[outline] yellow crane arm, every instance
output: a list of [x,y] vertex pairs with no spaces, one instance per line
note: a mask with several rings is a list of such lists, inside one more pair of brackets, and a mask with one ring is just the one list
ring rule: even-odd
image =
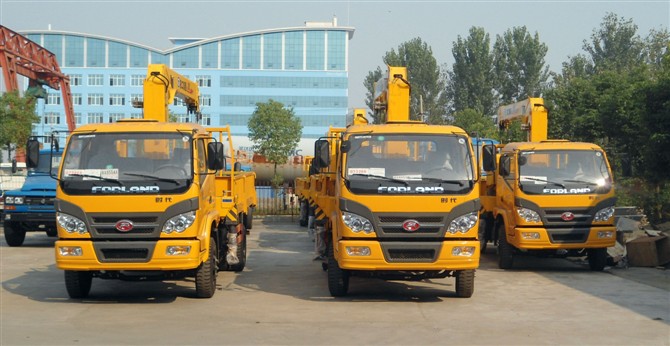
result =
[[404,122],[409,121],[410,91],[410,85],[407,79],[407,67],[398,67],[388,66],[388,74],[375,83],[375,88],[373,101],[373,105],[375,114],[382,114],[383,123],[394,122]]
[[547,111],[542,98],[530,98],[511,104],[498,107],[498,123],[501,128],[506,128],[512,120],[519,119],[521,120],[522,129],[528,132],[528,141],[533,142],[537,142],[547,140],[548,124]]
[[179,98],[186,104],[188,115],[193,113],[199,116],[200,112],[199,93],[199,88],[197,83],[192,81],[163,64],[149,64],[147,74],[144,84],[144,98],[141,106],[144,110],[144,119],[156,119],[161,122],[167,122],[169,113],[168,106],[174,102],[175,97]]

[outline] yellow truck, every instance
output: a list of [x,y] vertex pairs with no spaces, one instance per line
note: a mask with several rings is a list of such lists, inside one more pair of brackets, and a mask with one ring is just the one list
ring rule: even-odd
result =
[[[89,294],[93,278],[133,280],[158,280],[194,277],[197,297],[209,298],[215,293],[217,271],[222,270],[242,271],[246,263],[246,236],[252,225],[251,213],[256,204],[255,173],[238,171],[229,128],[205,128],[195,123],[169,123],[145,115],[147,119],[127,119],[108,124],[92,124],[79,127],[68,138],[58,176],[56,203],[58,240],[55,245],[56,267],[64,270],[65,284],[70,298],[83,298]],[[169,69],[157,74],[149,73],[148,78],[158,78],[167,82],[156,85],[164,91],[184,86],[184,79],[179,85]],[[173,99],[161,96],[160,104],[171,103]],[[153,100],[144,98],[145,105]],[[226,155],[231,160],[228,168]]]
[[327,271],[329,292],[333,296],[347,295],[350,276],[414,280],[455,277],[456,296],[469,297],[473,294],[475,271],[479,264],[478,213],[480,208],[478,178],[471,142],[466,132],[458,127],[430,125],[409,119],[409,87],[406,67],[389,67],[387,76],[378,82],[375,97],[375,109],[384,120],[383,124],[368,124],[364,117],[355,117],[351,125],[316,141],[314,160],[318,173],[311,175],[310,189],[314,192],[318,228],[323,230],[326,252],[324,267]]
[[547,140],[547,111],[542,98],[530,98],[513,104],[500,107],[498,113],[498,121],[502,127],[514,119],[521,119],[522,127],[528,131],[528,141],[485,146],[483,152],[483,169],[489,173],[483,184],[489,193],[482,192],[483,205],[482,221],[493,230],[485,233],[486,240],[498,243],[499,268],[511,269],[515,257],[521,255],[552,256],[574,256],[587,255],[590,268],[595,271],[603,270],[607,261],[607,248],[615,245],[614,207],[616,202],[612,174],[605,152],[597,144],[556,140]]

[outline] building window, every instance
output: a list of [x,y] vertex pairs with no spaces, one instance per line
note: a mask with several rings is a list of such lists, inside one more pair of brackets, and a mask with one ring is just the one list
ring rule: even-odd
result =
[[70,80],[70,85],[73,86],[78,86],[82,85],[82,75],[78,74],[74,75],[71,75],[69,76]]
[[198,84],[199,87],[211,87],[211,76],[207,75],[199,75],[201,76],[196,76],[196,80]]
[[109,67],[127,67],[127,63],[128,45],[116,42],[108,42],[109,50],[108,58],[109,62]]
[[131,75],[131,86],[143,86],[145,77],[144,75]]
[[149,55],[146,49],[133,46],[130,46],[130,67],[148,67],[148,59]]
[[328,61],[327,70],[345,70],[345,62],[347,33],[342,31],[328,31]]
[[87,67],[105,67],[105,41],[98,39],[88,38],[87,41],[87,56],[86,54]]
[[304,31],[299,31],[297,32],[285,32],[285,69],[290,70],[303,70],[303,45]]
[[198,64],[199,56],[198,47],[194,47],[179,51],[173,53],[173,64],[174,68],[198,68],[199,62]]
[[200,98],[200,105],[203,106],[211,106],[211,95],[201,95]]
[[115,122],[121,119],[124,119],[125,115],[124,113],[110,113],[110,122]]
[[83,37],[67,35],[65,38],[65,66],[70,67],[84,67],[84,39]]
[[141,113],[132,113],[130,116],[131,119],[142,119],[143,117]]
[[271,34],[265,34],[263,37],[263,55],[264,53],[263,62],[263,69],[281,69],[282,59],[282,33],[273,33]]
[[74,113],[75,124],[78,125],[82,124],[82,117],[81,113]]
[[51,105],[60,105],[60,94],[54,93],[48,93],[47,97],[46,104]]
[[325,31],[307,31],[307,37],[306,66],[308,70],[324,70],[325,46]]
[[[130,99],[131,103],[134,108],[142,108],[143,107],[139,106],[143,101],[143,94],[131,94]],[[137,107],[136,106],[137,104]]]
[[72,97],[73,105],[82,105],[83,99],[81,94],[72,94]]
[[189,115],[187,114],[178,114],[177,117],[177,121],[181,123],[185,123],[189,122]]
[[103,94],[88,94],[88,100],[87,98],[88,104],[89,105],[103,106]]
[[124,75],[114,74],[112,75],[110,75],[110,86],[125,86],[125,77]]
[[103,114],[101,113],[95,112],[97,113],[88,113],[87,121],[89,124],[94,123],[103,123]]
[[202,116],[199,122],[200,125],[209,126],[211,125],[211,118],[209,114],[202,114]]
[[102,86],[103,84],[103,75],[101,74],[90,74],[92,75],[88,75],[88,86]]
[[123,94],[111,94],[110,97],[109,102],[110,106],[121,106],[125,105],[125,95]]
[[222,55],[222,68],[237,69],[239,68],[239,45],[240,39],[236,38],[222,41],[221,45]]
[[60,114],[55,112],[46,112],[44,116],[44,124],[55,125],[60,124]]
[[261,49],[260,40],[260,36],[256,35],[254,36],[248,36],[243,38],[242,59],[243,62],[242,67],[244,69],[260,69]]
[[169,57],[165,55],[159,53],[153,52],[151,52],[151,63],[154,64],[168,64],[169,62]]
[[218,42],[213,42],[208,44],[203,45],[201,49],[202,55],[202,68],[218,68]]
[[58,61],[61,62],[63,47],[63,35],[57,34],[44,34],[44,40],[43,47],[45,48],[56,56]]

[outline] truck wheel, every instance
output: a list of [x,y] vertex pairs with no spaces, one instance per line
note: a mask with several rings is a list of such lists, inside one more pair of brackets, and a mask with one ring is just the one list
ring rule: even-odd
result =
[[513,250],[511,245],[507,242],[504,223],[500,222],[497,227],[498,229],[498,246],[499,268],[502,269],[511,269],[513,262]]
[[20,246],[24,243],[26,232],[18,223],[8,222],[4,222],[4,236],[7,243],[10,247],[16,247]]
[[238,241],[236,254],[239,260],[237,264],[227,266],[229,271],[240,272],[244,269],[246,264],[247,248],[247,241],[246,230],[244,229],[244,225],[239,225],[243,228],[238,235],[237,233],[237,241]]
[[92,280],[92,273],[87,271],[74,271],[66,270],[64,273],[64,277],[67,291],[70,298],[77,299],[86,298],[89,294],[91,288]]
[[216,277],[217,273],[216,258],[216,243],[213,237],[210,239],[209,254],[209,258],[199,266],[196,272],[196,293],[198,298],[209,298],[214,295],[216,287]]
[[302,227],[306,227],[308,224],[309,205],[307,200],[302,200],[300,203],[299,225]]
[[593,249],[588,249],[587,254],[590,269],[593,271],[602,271],[605,267],[607,263],[607,248],[595,248]]
[[349,281],[349,272],[340,268],[334,256],[334,251],[332,241],[330,241],[328,245],[328,254],[327,259],[328,263],[327,267],[328,285],[331,296],[336,297],[341,297],[346,295],[348,291]]
[[458,297],[463,298],[470,298],[474,291],[474,286],[475,270],[462,270],[456,272],[456,279],[455,277],[456,285],[456,293]]

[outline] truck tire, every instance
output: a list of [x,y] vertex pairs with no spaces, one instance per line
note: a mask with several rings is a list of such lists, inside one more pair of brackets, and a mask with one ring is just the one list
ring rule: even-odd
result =
[[216,288],[216,278],[217,274],[216,257],[216,243],[213,237],[210,239],[209,254],[209,258],[198,267],[196,271],[196,293],[198,298],[209,298],[214,295]]
[[461,270],[456,272],[456,276],[455,280],[456,284],[456,293],[458,297],[463,298],[470,298],[474,291],[474,286],[475,270]]
[[502,269],[511,269],[513,264],[513,249],[511,245],[507,241],[505,231],[505,226],[503,222],[499,222],[497,226],[498,236],[498,246],[499,268]]
[[592,271],[602,271],[605,267],[607,263],[607,248],[594,248],[587,250],[587,255],[589,266]]
[[309,208],[309,204],[307,200],[301,200],[300,202],[300,206],[299,213],[300,211],[299,218],[299,225],[302,227],[307,227],[308,223]]
[[66,289],[70,298],[77,299],[86,298],[89,294],[91,288],[92,280],[92,273],[87,271],[77,271],[65,270],[64,275]]
[[244,269],[246,264],[247,248],[247,236],[246,231],[243,224],[241,224],[242,229],[237,235],[238,242],[237,246],[237,250],[236,254],[239,260],[237,264],[227,266],[227,270],[236,272],[240,272]]
[[24,242],[26,234],[26,231],[22,228],[20,224],[12,222],[5,222],[3,226],[4,228],[4,236],[7,243],[10,247],[16,247],[21,246]]
[[327,267],[328,285],[331,296],[336,297],[340,297],[344,296],[348,293],[349,281],[349,272],[340,268],[334,256],[334,251],[332,241],[329,241],[327,253],[328,253],[327,258],[328,263]]

